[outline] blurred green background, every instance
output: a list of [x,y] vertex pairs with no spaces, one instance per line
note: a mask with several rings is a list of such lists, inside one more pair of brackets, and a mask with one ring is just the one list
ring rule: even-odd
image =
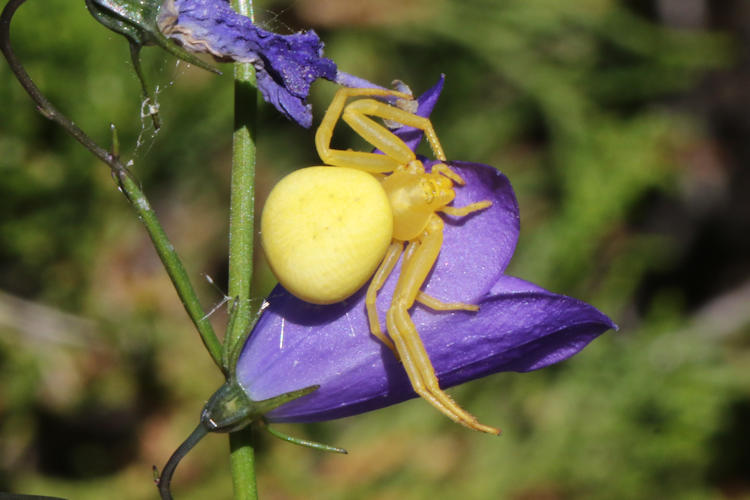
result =
[[[283,34],[314,27],[341,69],[384,85],[400,78],[419,94],[446,73],[446,87],[432,119],[450,158],[494,164],[513,181],[521,207],[522,233],[509,273],[590,302],[615,319],[622,331],[606,333],[571,361],[536,373],[501,373],[450,391],[483,422],[504,428],[499,439],[464,430],[418,399],[362,416],[318,424],[278,426],[288,433],[348,448],[348,457],[325,454],[258,435],[259,486],[262,499],[345,499],[504,498],[513,499],[750,498],[750,191],[750,3],[745,0],[431,0],[302,0],[255,4],[260,24]],[[162,464],[196,424],[203,402],[222,381],[187,318],[143,230],[104,167],[60,129],[41,117],[3,62],[0,75],[0,490],[77,499],[156,499],[150,466]],[[10,33],[18,55],[46,95],[100,143],[109,144],[108,123],[117,124],[124,151],[186,265],[207,309],[221,300],[226,278],[226,237],[232,111],[230,67],[222,78],[181,64],[156,49],[144,50],[147,79],[158,91],[163,128],[156,136],[141,116],[139,85],[130,67],[127,43],[91,19],[81,1],[30,1],[19,10]],[[300,130],[267,106],[260,122],[258,204],[276,180],[291,169],[317,163],[312,130]],[[209,435],[177,470],[174,491],[179,499],[231,498],[227,437]],[[331,83],[318,82],[311,98],[318,121],[335,89]],[[257,293],[262,296],[274,283],[259,258]],[[340,146],[363,147],[342,130]],[[222,309],[212,317],[219,332],[225,320]]]

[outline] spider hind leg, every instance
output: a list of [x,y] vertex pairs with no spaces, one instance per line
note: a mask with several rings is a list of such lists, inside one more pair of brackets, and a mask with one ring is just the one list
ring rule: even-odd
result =
[[377,293],[388,278],[402,253],[403,247],[403,243],[398,241],[393,241],[387,250],[385,255],[379,267],[373,277],[367,289],[365,303],[371,333],[376,337],[390,349],[398,359],[399,355],[391,340],[383,333],[378,316],[376,306]]

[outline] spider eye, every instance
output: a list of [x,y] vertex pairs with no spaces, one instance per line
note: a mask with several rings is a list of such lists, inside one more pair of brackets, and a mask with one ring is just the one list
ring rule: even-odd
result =
[[310,167],[295,171],[280,181],[270,193],[261,218],[261,240],[269,263],[278,280],[290,293],[307,302],[322,304],[339,302],[356,292],[374,273],[392,239],[393,227],[393,216],[388,198],[380,183],[371,174],[348,168]]
[[435,198],[436,190],[436,186],[431,182],[427,179],[423,178],[418,182],[421,188],[424,196],[424,200],[427,205],[431,204]]

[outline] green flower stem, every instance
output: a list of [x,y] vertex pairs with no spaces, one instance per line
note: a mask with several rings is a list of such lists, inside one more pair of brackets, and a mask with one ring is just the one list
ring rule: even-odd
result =
[[[233,320],[224,342],[225,365],[231,374],[234,367],[228,365],[234,351],[240,348],[254,320],[255,315],[250,303],[251,280],[253,271],[254,211],[255,194],[254,190],[256,151],[255,143],[258,96],[254,67],[247,63],[236,63],[234,67],[234,77],[235,117],[234,122],[229,235],[229,295],[234,301]],[[233,6],[241,15],[248,15],[251,9],[250,0],[233,0]]]
[[257,500],[258,496],[255,473],[255,455],[253,445],[252,432],[253,426],[251,425],[239,431],[234,432],[229,435],[232,469],[233,487],[235,500]]
[[[11,69],[23,87],[35,102],[40,113],[62,127],[91,152],[109,166],[119,186],[139,216],[154,244],[158,254],[185,308],[200,334],[204,344],[218,366],[222,367],[222,356],[221,345],[203,309],[178,256],[155,215],[145,195],[120,160],[117,151],[117,141],[113,140],[114,151],[109,151],[97,144],[86,134],[48,101],[36,86],[15,55],[10,44],[10,24],[15,11],[26,0],[9,0],[0,16],[0,49],[7,60]],[[113,138],[117,138],[113,128]]]
[[255,121],[257,109],[257,90],[255,86],[255,76],[252,64],[235,64],[235,120],[233,138],[233,148],[229,234],[229,295],[234,302],[232,327],[227,333],[224,344],[225,366],[231,372],[234,368],[228,365],[232,353],[241,347],[239,343],[243,341],[253,321],[253,312],[250,302],[250,289],[253,267],[254,221],[255,141]]
[[[255,136],[255,127],[257,112],[257,91],[254,67],[250,64],[238,63],[234,65],[235,93],[235,120],[234,124],[229,235],[229,295],[234,301],[233,317],[224,340],[224,366],[232,377],[236,355],[256,318],[250,303],[250,291],[253,263],[254,224]],[[229,434],[234,494],[237,500],[254,500],[258,499],[254,465],[255,461],[251,427]],[[250,17],[252,13],[252,4],[250,0],[232,0],[232,6],[238,13]]]

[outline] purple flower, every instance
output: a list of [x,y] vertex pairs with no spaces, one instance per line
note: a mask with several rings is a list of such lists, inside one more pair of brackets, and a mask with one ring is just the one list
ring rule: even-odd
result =
[[[456,188],[455,207],[490,199],[492,207],[465,217],[456,218],[445,216],[444,242],[439,257],[423,289],[429,294],[445,302],[462,302],[480,305],[479,312],[436,312],[416,303],[411,315],[443,388],[502,371],[531,371],[564,360],[575,354],[604,331],[616,327],[608,317],[584,302],[547,291],[529,282],[504,274],[515,248],[519,232],[519,215],[516,199],[508,179],[493,167],[467,162],[448,162],[467,184]],[[370,334],[364,302],[366,286],[355,295],[340,303],[324,306],[304,303],[279,286],[270,295],[262,315],[241,353],[236,369],[237,380],[251,399],[258,401],[313,385],[321,386],[317,391],[272,410],[267,416],[271,421],[306,422],[344,417],[384,407],[416,396],[402,366],[390,350]],[[382,325],[400,270],[399,263],[378,295],[378,307]],[[420,98],[418,114],[428,116],[442,88],[442,80]],[[415,148],[422,135],[402,127],[395,132]],[[426,162],[428,170],[435,162]]]
[[255,67],[258,86],[265,100],[290,119],[305,127],[310,127],[312,120],[311,108],[306,102],[311,83],[318,78],[335,79],[337,72],[335,63],[329,59],[322,57],[323,44],[313,30],[289,35],[281,35],[266,31],[254,25],[250,19],[235,12],[226,0],[166,0],[162,6],[158,21],[159,28],[166,36],[178,42],[190,51],[209,53],[219,60],[252,63]]
[[[509,180],[491,166],[452,161],[451,165],[468,183],[456,191],[456,207],[490,198],[494,206],[473,216],[455,219],[447,216],[443,247],[425,288],[426,292],[444,301],[475,303],[481,307],[478,312],[435,312],[417,304],[412,311],[412,317],[433,364],[441,386],[445,388],[500,371],[531,371],[567,359],[603,332],[616,326],[605,315],[584,302],[552,293],[523,280],[503,274],[513,252],[519,232],[517,204]],[[273,421],[304,422],[344,417],[384,407],[416,396],[401,364],[388,349],[370,334],[365,310],[363,290],[341,303],[325,306],[304,303],[278,286],[267,299],[268,304],[240,356],[236,372],[238,380],[251,399],[258,401],[315,384],[321,387],[313,393],[275,409],[266,416]],[[397,266],[379,295],[378,306],[381,315],[387,310],[399,272]]]

